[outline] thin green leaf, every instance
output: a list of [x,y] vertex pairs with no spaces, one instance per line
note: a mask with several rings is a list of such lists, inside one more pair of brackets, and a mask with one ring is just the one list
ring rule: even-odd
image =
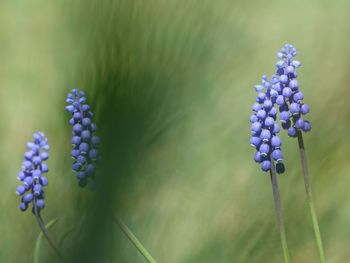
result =
[[[39,263],[39,260],[40,250],[43,238],[43,234],[40,230],[40,232],[36,240],[34,251],[33,259],[33,263]],[[49,229],[56,223],[58,219],[56,218],[54,219],[53,219],[46,224],[46,228]]]

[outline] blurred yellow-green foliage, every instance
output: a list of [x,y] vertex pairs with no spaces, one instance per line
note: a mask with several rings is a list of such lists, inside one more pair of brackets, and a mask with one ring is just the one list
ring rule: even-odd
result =
[[[251,262],[282,262],[282,252],[275,219],[270,180],[252,160],[254,150],[249,147],[249,117],[255,96],[253,86],[259,82],[262,74],[273,74],[276,52],[287,42],[296,46],[302,65],[298,72],[300,86],[312,111],[308,116],[314,128],[305,138],[314,197],[324,243],[327,262],[348,262],[350,241],[349,152],[350,106],[349,102],[350,42],[350,2],[343,0],[279,1],[185,0],[47,1],[41,0],[27,1],[5,0],[0,2],[0,169],[1,173],[0,186],[0,262],[32,262],[34,244],[39,231],[31,212],[21,213],[18,208],[19,198],[14,194],[17,183],[16,174],[20,169],[25,143],[36,130],[43,130],[49,138],[51,146],[49,184],[43,216],[46,221],[58,217],[58,222],[51,230],[56,240],[61,240],[68,229],[75,227],[72,234],[67,235],[62,245],[64,252],[77,257],[74,262],[145,262],[119,229],[110,222],[107,210],[116,210],[158,262],[174,263]],[[87,91],[89,103],[93,105],[103,142],[105,194],[96,199],[91,190],[78,188],[74,175],[70,170],[70,129],[64,108],[65,93],[75,86]],[[304,191],[296,141],[282,135],[287,173],[278,177],[292,262],[319,262]],[[43,243],[41,254],[42,262],[56,262],[55,258],[47,244]],[[89,233],[87,241],[82,233]]]

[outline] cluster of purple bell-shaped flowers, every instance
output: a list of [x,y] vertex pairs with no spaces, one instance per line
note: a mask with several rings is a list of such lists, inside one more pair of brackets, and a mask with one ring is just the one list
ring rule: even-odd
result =
[[303,116],[307,114],[310,110],[308,105],[303,102],[304,97],[299,88],[296,69],[302,66],[300,62],[293,59],[297,54],[296,50],[291,44],[286,44],[277,55],[280,60],[276,63],[276,75],[272,75],[270,82],[267,77],[263,75],[262,85],[256,85],[255,89],[258,93],[256,101],[252,108],[254,114],[249,118],[252,124],[251,129],[251,135],[250,142],[257,150],[254,157],[255,161],[261,164],[262,171],[271,171],[272,162],[276,162],[276,172],[283,173],[285,169],[283,163],[283,156],[280,148],[281,144],[280,138],[276,134],[281,130],[276,122],[278,113],[276,108],[278,108],[281,125],[283,129],[287,130],[289,137],[295,137],[302,131],[307,132],[311,130],[311,125],[309,121],[303,119]]
[[68,93],[66,101],[68,105],[66,109],[72,116],[69,122],[72,126],[72,137],[71,141],[74,149],[71,151],[71,155],[74,159],[74,162],[72,166],[72,170],[75,171],[79,182],[79,186],[83,187],[87,185],[88,181],[88,178],[94,178],[95,163],[98,157],[97,146],[100,142],[100,138],[94,134],[96,131],[96,125],[92,121],[93,114],[90,110],[90,108],[86,101],[85,93],[74,88],[71,93]]
[[272,76],[272,87],[278,94],[276,98],[276,103],[279,107],[280,115],[279,117],[282,124],[283,129],[286,129],[290,137],[295,137],[298,130],[301,131],[307,132],[311,130],[311,125],[309,121],[303,119],[303,115],[306,115],[310,110],[309,106],[303,102],[304,97],[302,92],[299,89],[296,69],[300,67],[301,63],[298,61],[293,59],[297,54],[296,50],[291,44],[287,44],[277,53],[277,57],[280,59],[276,64],[277,69],[276,72],[276,76]]
[[276,162],[276,170],[279,174],[284,172],[283,155],[281,149],[281,140],[277,135],[280,130],[280,126],[276,123],[277,111],[274,106],[275,102],[274,96],[274,92],[271,88],[271,84],[266,76],[263,76],[262,81],[262,85],[256,85],[255,88],[258,93],[255,104],[252,107],[253,113],[250,118],[251,123],[251,135],[250,142],[252,146],[256,148],[256,152],[254,156],[254,160],[261,165],[261,169],[264,171],[270,171],[273,164],[272,162]]
[[33,134],[34,142],[28,142],[27,145],[28,150],[25,152],[24,157],[25,159],[22,165],[22,169],[17,175],[18,180],[19,180],[23,183],[16,188],[16,193],[21,196],[21,202],[19,206],[21,211],[26,211],[31,203],[33,204],[33,209],[35,205],[39,211],[45,207],[45,194],[43,188],[48,185],[48,181],[44,174],[48,172],[48,166],[44,163],[49,157],[48,151],[49,151],[48,139],[45,136],[43,132],[38,132]]

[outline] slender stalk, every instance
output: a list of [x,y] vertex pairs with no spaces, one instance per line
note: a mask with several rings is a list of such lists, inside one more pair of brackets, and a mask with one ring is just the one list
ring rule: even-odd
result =
[[281,241],[283,251],[284,261],[285,263],[289,263],[290,259],[288,247],[287,243],[285,230],[282,212],[280,197],[277,181],[276,174],[276,170],[275,165],[273,160],[271,158],[271,167],[270,174],[272,186],[276,215],[277,225],[278,225]]
[[132,232],[123,222],[119,217],[115,216],[115,218],[119,226],[124,233],[127,237],[134,245],[146,260],[150,263],[157,263],[146,249],[136,237]]
[[303,139],[301,131],[298,131],[297,134],[300,153],[300,156],[303,173],[304,179],[304,184],[308,202],[312,219],[313,226],[317,245],[319,253],[320,261],[322,263],[326,263],[325,258],[323,246],[319,226],[315,209],[310,185],[308,167]]
[[33,203],[34,207],[34,212],[36,220],[39,226],[39,227],[47,240],[49,244],[55,252],[62,262],[65,262],[64,258],[55,244],[55,243],[52,238],[51,238],[49,233],[45,226],[45,225],[36,205],[36,198]]

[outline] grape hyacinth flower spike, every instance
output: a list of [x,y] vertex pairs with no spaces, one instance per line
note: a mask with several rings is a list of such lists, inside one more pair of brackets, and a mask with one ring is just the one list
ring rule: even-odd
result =
[[298,131],[302,131],[307,132],[311,130],[311,125],[309,121],[303,119],[303,115],[308,114],[310,110],[308,105],[303,102],[304,97],[302,92],[299,89],[299,85],[297,79],[298,73],[297,75],[296,69],[300,67],[301,63],[293,58],[298,54],[296,50],[291,44],[287,44],[277,53],[277,57],[280,59],[276,64],[276,74],[278,75],[273,77],[273,88],[278,94],[276,102],[279,106],[280,114],[280,119],[283,128],[287,130],[290,137],[297,137]]
[[86,102],[85,92],[74,89],[67,95],[66,101],[69,105],[65,108],[67,112],[71,113],[71,118],[69,122],[72,126],[72,136],[71,141],[74,149],[71,152],[71,156],[75,159],[71,169],[76,173],[79,182],[79,186],[84,187],[88,184],[88,179],[91,178],[94,185],[95,181],[95,171],[96,161],[98,157],[97,146],[99,144],[100,138],[94,134],[97,128],[95,123],[92,122],[93,113],[90,109],[90,107]]
[[275,107],[276,100],[278,93],[273,89],[271,84],[265,74],[262,79],[262,85],[255,85],[255,89],[258,93],[255,104],[252,107],[253,113],[250,118],[251,126],[251,134],[250,143],[256,150],[254,157],[255,162],[260,163],[261,169],[265,172],[270,172],[270,176],[271,180],[274,199],[277,223],[279,230],[283,252],[285,262],[289,263],[289,252],[287,244],[285,230],[282,213],[280,198],[277,181],[276,173],[283,173],[285,169],[283,162],[283,157],[281,149],[281,141],[277,134],[280,130],[276,120],[277,111]]
[[32,211],[36,218],[38,224],[46,239],[62,261],[63,261],[63,257],[50,236],[42,218],[40,213],[45,206],[45,196],[44,189],[48,184],[48,179],[43,175],[48,173],[48,167],[45,161],[47,161],[49,157],[49,148],[48,141],[43,132],[38,132],[33,134],[34,141],[28,142],[27,145],[27,150],[24,154],[24,160],[22,164],[22,170],[17,175],[18,180],[19,180],[23,183],[16,188],[16,193],[22,198],[19,207],[21,211],[26,211],[32,203]]
[[300,67],[301,63],[294,59],[297,54],[296,49],[291,44],[287,44],[277,53],[277,57],[281,60],[276,63],[277,70],[276,73],[279,77],[274,77],[274,83],[273,87],[278,94],[276,101],[280,109],[280,120],[284,129],[286,129],[290,137],[297,137],[298,141],[301,164],[303,172],[304,182],[305,189],[312,219],[315,236],[321,262],[325,263],[325,257],[319,226],[315,210],[311,189],[309,177],[308,167],[302,133],[310,131],[312,127],[309,121],[303,119],[303,116],[309,113],[310,109],[308,105],[303,102],[304,97],[299,88],[299,85],[296,79],[297,75],[296,69]]

